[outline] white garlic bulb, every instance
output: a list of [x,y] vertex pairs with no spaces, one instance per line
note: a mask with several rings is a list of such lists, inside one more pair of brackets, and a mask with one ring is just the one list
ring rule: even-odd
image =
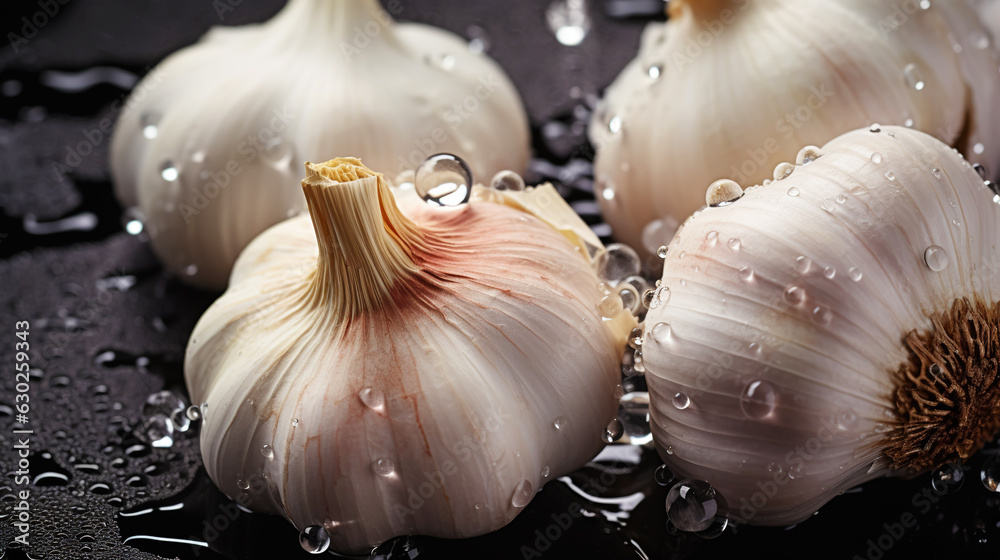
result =
[[523,170],[529,158],[529,132],[525,113],[517,93],[501,68],[487,57],[470,51],[463,40],[445,31],[421,24],[396,24],[375,0],[293,0],[266,24],[212,29],[200,42],[167,58],[128,102],[116,129],[111,150],[111,167],[118,198],[126,206],[139,206],[156,253],[167,267],[193,286],[224,289],[233,263],[245,245],[266,228],[306,208],[298,183],[300,163],[334,153],[355,153],[391,176],[417,167],[426,158],[441,151],[460,155],[482,181],[503,169]]
[[650,394],[652,430],[659,454],[680,476],[709,482],[727,500],[732,516],[755,525],[786,525],[804,520],[837,494],[874,477],[911,474],[969,457],[1000,430],[1000,396],[996,364],[1000,356],[1000,246],[1000,200],[973,166],[939,140],[905,127],[874,127],[844,134],[822,148],[804,148],[813,160],[768,185],[753,187],[729,206],[705,209],[688,220],[670,245],[661,282],[669,301],[647,312],[642,349]]
[[705,185],[725,177],[747,185],[765,181],[779,162],[792,160],[801,145],[822,145],[842,133],[873,123],[909,126],[928,133],[961,150],[971,160],[992,168],[1000,162],[1000,61],[988,34],[964,0],[907,1],[889,5],[868,0],[671,0],[669,21],[651,25],[644,33],[638,55],[607,90],[603,107],[596,112],[589,132],[596,149],[595,174],[599,202],[616,238],[651,253],[669,240],[677,224],[703,204]]
[[253,509],[283,514],[299,528],[321,526],[330,536],[334,550],[358,552],[396,535],[419,534],[456,538],[488,533],[510,522],[546,481],[580,467],[603,446],[602,435],[616,413],[620,355],[636,319],[619,305],[609,313],[587,250],[600,242],[549,184],[520,192],[476,188],[471,202],[455,208],[426,205],[412,190],[398,192],[399,208],[383,178],[350,157],[309,165],[303,185],[310,213],[271,228],[251,243],[237,261],[228,291],[199,320],[186,351],[185,377],[193,401],[209,404],[200,438],[207,474],[231,497],[246,491]]

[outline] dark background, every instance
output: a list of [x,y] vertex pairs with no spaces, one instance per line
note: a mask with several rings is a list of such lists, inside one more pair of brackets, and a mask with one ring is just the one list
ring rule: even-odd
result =
[[[142,404],[150,393],[166,388],[185,396],[180,363],[194,322],[217,295],[189,289],[161,269],[142,238],[123,232],[122,212],[109,183],[106,139],[69,175],[58,179],[51,167],[110,111],[110,103],[127,95],[130,83],[172,52],[197,40],[211,25],[238,25],[268,19],[285,3],[281,0],[245,0],[221,19],[209,0],[68,0],[49,21],[16,54],[8,42],[40,8],[37,0],[5,0],[0,25],[5,38],[0,49],[0,364],[14,364],[14,322],[31,321],[32,539],[29,551],[10,548],[13,479],[13,373],[0,378],[0,558],[307,558],[298,546],[295,529],[281,519],[244,512],[213,488],[200,468],[196,428],[179,435],[171,448],[154,449],[137,437],[144,419]],[[834,500],[812,520],[790,528],[731,527],[713,541],[668,532],[663,504],[667,489],[654,483],[652,472],[661,463],[653,452],[623,447],[623,454],[590,464],[570,477],[584,496],[562,481],[550,483],[512,524],[497,533],[460,542],[407,537],[384,544],[376,558],[654,558],[766,557],[775,558],[996,558],[1000,543],[1000,495],[988,493],[978,479],[983,452],[963,467],[966,480],[940,495],[932,490],[929,478],[875,481]],[[592,31],[578,47],[561,46],[545,24],[546,1],[474,2],[460,0],[403,0],[402,19],[434,24],[468,38],[484,33],[489,52],[507,71],[520,90],[532,121],[535,155],[527,181],[552,180],[598,233],[607,234],[592,202],[589,150],[582,130],[600,92],[635,54],[641,29],[648,21],[663,20],[661,0],[589,0]],[[97,66],[119,69],[101,72],[107,79],[81,89],[66,88],[66,77]],[[589,512],[553,537],[553,521],[575,503]],[[895,535],[895,525],[908,512],[918,524]],[[646,496],[632,509],[619,499],[638,493]],[[913,501],[929,491],[926,510]],[[890,551],[871,548],[882,536]],[[202,541],[208,547],[162,539]]]

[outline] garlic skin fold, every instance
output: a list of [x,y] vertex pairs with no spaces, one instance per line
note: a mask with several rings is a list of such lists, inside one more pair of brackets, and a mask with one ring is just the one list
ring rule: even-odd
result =
[[[997,171],[1000,159],[1000,65],[994,41],[965,0],[882,2],[867,0],[672,0],[668,6],[670,18],[665,24],[651,24],[644,32],[638,54],[607,90],[602,107],[594,113],[589,134],[596,149],[595,172],[597,198],[617,240],[652,253],[668,241],[676,225],[704,204],[704,186],[726,177],[748,186],[772,179],[772,171],[781,161],[793,161],[800,146],[822,145],[845,132],[874,123],[905,125],[929,133],[959,150],[971,161]],[[658,227],[654,220],[674,227]]]
[[237,261],[229,287],[196,324],[186,354],[185,377],[193,402],[208,402],[200,443],[208,475],[229,496],[245,494],[254,510],[283,514],[300,529],[320,524],[330,535],[333,550],[358,553],[396,535],[421,534],[450,538],[470,537],[498,529],[513,519],[545,482],[580,467],[603,447],[602,432],[616,413],[621,350],[636,321],[627,310],[604,318],[597,307],[603,295],[586,249],[600,242],[549,184],[516,193],[476,187],[470,202],[454,208],[426,205],[412,189],[392,191],[382,177],[351,157],[309,165],[302,185],[311,212],[272,227],[251,243]]
[[662,280],[670,301],[649,311],[644,323],[643,353],[651,403],[651,427],[659,454],[680,477],[709,481],[727,500],[732,518],[758,525],[787,525],[805,520],[837,494],[877,476],[910,475],[971,456],[1000,429],[1000,379],[996,376],[1000,349],[1000,208],[990,187],[962,156],[930,136],[907,128],[874,126],[840,136],[822,148],[805,147],[790,174],[765,186],[751,187],[730,205],[702,210],[688,220],[668,248]]
[[322,159],[331,153],[354,153],[390,176],[415,168],[432,153],[451,152],[464,158],[481,181],[506,168],[520,172],[528,165],[530,140],[527,117],[516,90],[500,66],[484,55],[471,53],[465,41],[449,32],[420,24],[396,24],[376,0],[290,0],[284,9],[266,23],[233,28],[215,27],[201,41],[166,58],[136,91],[119,120],[111,147],[111,169],[117,197],[125,207],[138,206],[157,256],[185,282],[205,289],[225,289],[233,263],[243,248],[263,230],[306,209],[298,181],[301,161]]

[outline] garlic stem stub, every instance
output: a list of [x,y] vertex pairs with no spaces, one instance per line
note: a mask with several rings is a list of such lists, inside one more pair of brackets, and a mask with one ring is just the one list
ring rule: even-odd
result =
[[874,122],[920,129],[959,149],[971,162],[1000,170],[1000,64],[994,40],[965,0],[882,2],[867,0],[671,0],[668,22],[651,24],[643,34],[639,52],[608,89],[588,131],[595,148],[595,193],[616,239],[653,254],[658,246],[668,243],[676,225],[705,203],[705,186],[725,177],[747,186],[769,180],[778,162],[792,162],[799,147],[824,144],[841,134]]
[[243,248],[263,230],[307,208],[299,187],[299,163],[335,153],[355,153],[391,177],[418,166],[427,156],[444,151],[462,156],[476,176],[485,180],[504,169],[523,171],[529,158],[529,127],[518,93],[500,66],[484,55],[471,52],[466,41],[448,32],[421,24],[397,24],[376,0],[292,0],[266,23],[230,28],[214,27],[201,41],[166,58],[137,88],[118,122],[111,149],[111,169],[117,196],[125,207],[138,207],[156,255],[184,282],[206,289],[225,289],[233,263]]
[[382,177],[353,158],[341,158],[309,165],[302,185],[310,212],[270,228],[250,244],[237,261],[229,288],[196,325],[187,350],[184,375],[193,401],[209,403],[202,430],[202,452],[208,474],[228,496],[245,495],[252,509],[282,514],[302,530],[304,547],[322,549],[322,528],[337,552],[360,552],[396,535],[421,534],[450,538],[469,537],[498,529],[515,517],[545,482],[578,468],[600,450],[608,421],[616,416],[620,355],[636,319],[622,306],[602,316],[600,282],[587,250],[601,243],[549,184],[518,191],[474,187],[470,202],[453,207],[422,201],[415,189],[391,189]]
[[1000,353],[1000,208],[985,172],[933,137],[907,128],[876,125],[840,136],[821,148],[807,147],[783,179],[751,188],[729,205],[701,210],[686,222],[668,248],[661,284],[672,296],[646,315],[642,351],[651,401],[651,425],[659,454],[679,477],[709,482],[728,503],[732,518],[758,525],[787,525],[804,520],[839,493],[880,475],[910,475],[970,457],[1000,430],[1000,380],[996,366]]

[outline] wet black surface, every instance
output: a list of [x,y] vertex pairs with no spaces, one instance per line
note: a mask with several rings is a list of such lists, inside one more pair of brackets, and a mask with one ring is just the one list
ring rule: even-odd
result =
[[[15,377],[9,367],[0,384],[0,558],[304,558],[295,529],[280,518],[249,513],[215,489],[201,469],[196,428],[176,435],[172,446],[158,449],[142,438],[143,404],[149,394],[166,389],[184,398],[181,363],[187,338],[197,318],[217,295],[190,289],[162,270],[142,238],[125,233],[109,181],[106,138],[69,173],[58,173],[52,166],[104,118],[113,118],[112,102],[127,95],[129,85],[171,51],[192,42],[219,19],[212,2],[155,0],[146,2],[50,0],[59,10],[28,44],[0,49],[0,364],[15,364],[15,323],[29,321],[30,362],[31,540],[27,551],[7,547],[15,535],[16,471]],[[410,536],[383,544],[371,556],[379,559],[638,558],[996,558],[1000,547],[1000,494],[989,494],[978,479],[984,453],[965,465],[965,481],[939,494],[927,478],[875,481],[838,498],[809,521],[790,528],[732,527],[713,540],[669,532],[663,505],[668,488],[654,483],[653,472],[660,462],[653,451],[619,444],[573,476],[546,485],[514,523],[496,533],[459,542]],[[401,18],[436,24],[466,36],[485,32],[489,53],[506,68],[522,92],[533,123],[535,155],[527,181],[556,180],[561,192],[599,233],[608,234],[592,203],[592,179],[583,127],[600,91],[635,52],[639,31],[649,16],[609,19],[602,9],[648,13],[650,2],[592,2],[593,30],[579,47],[559,46],[545,24],[545,2],[485,3],[443,0],[404,3]],[[280,8],[282,0],[244,1],[223,15],[225,25],[264,20]],[[23,22],[41,9],[35,0],[6,0],[0,31],[20,33]],[[53,86],[62,72],[76,73],[97,66],[112,68],[98,73],[107,80],[77,91]],[[913,515],[914,527],[900,526],[903,514]]]

